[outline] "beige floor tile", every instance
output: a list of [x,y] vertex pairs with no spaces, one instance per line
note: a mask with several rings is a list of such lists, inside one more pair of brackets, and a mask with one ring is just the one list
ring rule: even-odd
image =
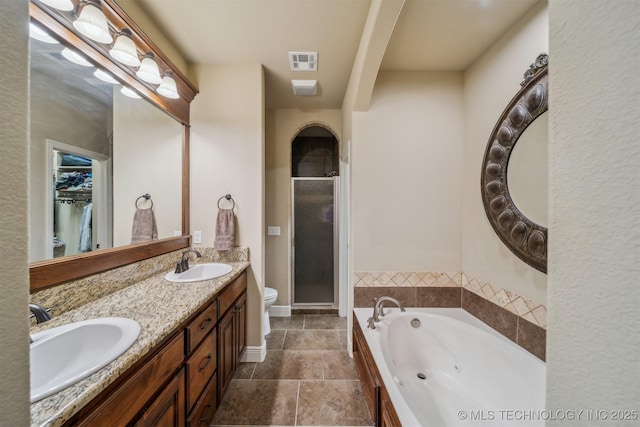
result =
[[322,363],[323,357],[321,352],[317,352],[290,350],[284,351],[268,351],[264,362],[258,364],[253,375],[253,379],[292,379],[319,380],[323,379],[323,372]]
[[322,364],[324,376],[323,380],[358,380],[358,377],[355,365],[353,359],[349,357],[348,351],[343,350],[338,351],[326,351],[322,352]]
[[345,331],[338,331],[339,338],[340,344],[340,349],[343,350],[348,350],[348,343],[347,339],[348,337],[348,333],[345,329]]
[[372,425],[365,399],[358,381],[301,381],[300,387],[296,425],[303,426],[368,426]]
[[291,426],[295,424],[296,402],[298,390],[298,381],[248,380],[232,380],[223,400],[215,415],[212,426],[229,425],[249,425],[253,426],[264,425],[284,425]]
[[304,325],[304,315],[299,314],[295,314],[289,317],[270,317],[270,326],[272,330],[277,329],[303,329]]
[[287,332],[285,329],[281,330],[276,330],[272,329],[270,334],[265,336],[266,344],[266,350],[282,350],[286,333]]
[[304,329],[346,329],[347,323],[346,317],[340,317],[337,315],[311,314],[307,314],[305,317]]
[[340,350],[340,342],[337,331],[333,330],[288,330],[284,343],[284,350]]
[[234,374],[234,378],[237,379],[251,379],[253,373],[257,364],[255,363],[240,363],[237,368]]

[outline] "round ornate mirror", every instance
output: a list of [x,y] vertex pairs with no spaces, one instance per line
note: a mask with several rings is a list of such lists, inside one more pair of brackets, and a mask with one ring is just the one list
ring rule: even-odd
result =
[[[512,153],[524,133],[535,120],[548,110],[548,89],[547,68],[548,58],[546,54],[541,54],[525,73],[521,89],[514,97],[501,115],[490,136],[483,160],[481,176],[481,191],[484,208],[491,225],[504,244],[517,256],[529,265],[545,273],[547,269],[547,228],[526,216],[515,204],[508,183],[508,170]],[[546,140],[528,141],[527,144],[546,144]],[[526,181],[537,181],[537,176],[526,176]]]

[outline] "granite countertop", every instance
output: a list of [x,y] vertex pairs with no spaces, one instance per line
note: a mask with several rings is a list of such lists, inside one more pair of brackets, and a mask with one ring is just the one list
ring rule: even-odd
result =
[[101,317],[124,317],[136,320],[141,325],[141,332],[135,343],[124,353],[110,364],[83,380],[65,389],[31,405],[31,426],[60,426],[89,402],[124,372],[175,330],[199,308],[226,285],[230,283],[249,267],[249,262],[229,262],[233,269],[231,273],[215,279],[190,283],[173,283],[164,279],[164,273],[154,276],[111,294],[103,298],[60,315],[45,323],[31,328],[31,333],[74,322]]

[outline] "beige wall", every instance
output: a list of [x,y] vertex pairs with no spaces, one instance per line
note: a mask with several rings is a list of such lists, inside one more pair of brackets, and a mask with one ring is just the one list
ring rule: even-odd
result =
[[3,184],[0,189],[0,215],[2,219],[0,230],[0,286],[2,290],[0,301],[0,391],[0,426],[25,426],[29,424],[29,351],[27,310],[28,300],[28,232],[27,228],[28,204],[27,196],[28,168],[28,39],[27,31],[28,7],[27,1],[0,1],[0,55],[2,59],[0,79],[0,157],[3,161],[0,176]]
[[463,101],[462,74],[454,72],[381,72],[378,77],[368,112],[354,113],[353,121],[351,159],[351,212],[353,271],[460,271],[460,203],[463,145]]
[[236,204],[236,246],[248,247],[251,264],[248,287],[248,346],[261,346],[263,342],[262,328],[264,273],[264,179],[265,174],[264,143],[264,79],[262,67],[258,64],[220,66],[212,65],[196,65],[193,69],[200,91],[191,108],[191,230],[202,231],[203,246],[212,246],[214,242],[218,199],[227,193],[231,194]]
[[510,252],[497,236],[489,223],[483,208],[479,186],[482,160],[488,139],[495,124],[509,102],[519,89],[523,73],[539,54],[548,52],[548,14],[546,4],[542,3],[527,14],[464,73],[464,158],[462,204],[462,270],[466,275],[477,278],[542,303],[546,302],[547,276],[530,267]]
[[[114,90],[113,125],[113,245],[118,246],[131,244],[132,223],[136,208],[135,204],[137,197],[149,192],[153,201],[153,208],[157,224],[159,239],[173,236],[175,231],[182,231],[182,151],[183,129],[181,124],[143,99],[133,99],[121,94],[119,90]],[[139,205],[145,208],[149,205],[140,200]]]
[[626,423],[612,419],[612,410],[638,410],[640,399],[640,287],[640,174],[640,28],[640,1],[613,2],[552,0],[550,4],[550,146],[549,150],[550,194],[549,303],[547,346],[547,407],[555,409],[595,409],[606,411],[608,421],[550,421],[548,425],[576,426]]
[[275,305],[291,305],[291,162],[291,143],[298,131],[310,124],[320,124],[331,129],[340,142],[342,116],[340,110],[326,110],[304,111],[292,109],[267,110],[266,121],[266,135],[265,158],[266,163],[265,214],[266,226],[279,226],[281,230],[281,236],[266,236],[265,246],[266,250],[265,269],[266,285],[278,290],[278,298]]

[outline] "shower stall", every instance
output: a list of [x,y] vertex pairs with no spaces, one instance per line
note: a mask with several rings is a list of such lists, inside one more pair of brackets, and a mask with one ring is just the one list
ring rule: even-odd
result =
[[292,229],[293,248],[292,253],[293,305],[319,305],[338,306],[338,226],[339,176],[330,177],[302,177],[292,178]]

